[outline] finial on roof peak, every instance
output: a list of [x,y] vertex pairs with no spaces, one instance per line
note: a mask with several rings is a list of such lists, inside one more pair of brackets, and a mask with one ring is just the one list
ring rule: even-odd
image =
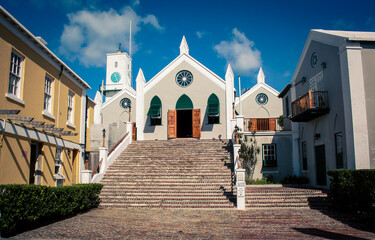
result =
[[184,53],[188,55],[189,55],[189,49],[185,36],[183,36],[180,46],[180,55],[184,54]]
[[260,67],[257,78],[257,82],[260,83],[265,83],[265,75],[262,69],[262,67]]

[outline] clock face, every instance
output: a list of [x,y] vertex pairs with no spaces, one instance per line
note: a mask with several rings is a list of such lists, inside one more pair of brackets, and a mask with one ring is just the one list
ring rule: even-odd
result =
[[125,109],[130,108],[131,106],[131,100],[128,98],[123,98],[120,102],[120,106]]
[[178,72],[176,76],[176,81],[177,85],[181,86],[182,87],[187,87],[191,84],[193,80],[193,76],[192,73],[186,70],[181,70],[183,71]]
[[256,101],[259,105],[263,105],[267,104],[268,100],[268,96],[267,95],[263,93],[259,93],[256,97]]
[[314,52],[311,57],[311,65],[314,69],[318,61],[317,54]]
[[119,82],[121,78],[121,77],[120,73],[116,72],[114,72],[111,76],[111,81],[115,83]]

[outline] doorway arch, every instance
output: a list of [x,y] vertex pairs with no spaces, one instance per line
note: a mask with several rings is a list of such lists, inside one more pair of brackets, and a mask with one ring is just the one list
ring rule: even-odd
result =
[[193,109],[193,103],[189,97],[185,94],[184,94],[177,100],[176,105],[176,110],[189,109]]

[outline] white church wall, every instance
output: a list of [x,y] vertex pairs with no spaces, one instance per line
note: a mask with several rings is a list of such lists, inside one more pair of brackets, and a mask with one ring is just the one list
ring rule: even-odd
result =
[[[282,109],[282,100],[272,93],[265,88],[261,87],[249,95],[247,97],[244,93],[241,99],[242,109],[242,115],[246,118],[277,118],[283,114]],[[259,105],[256,101],[256,96],[261,93],[267,94],[268,100],[267,104],[263,105]],[[235,108],[239,114],[239,104],[237,102]]]
[[111,102],[106,102],[103,106],[102,110],[103,120],[103,124],[109,124],[121,122],[123,123],[125,122],[129,122],[129,109],[125,109],[119,105],[122,99],[127,98],[131,100],[131,110],[130,114],[131,118],[130,118],[132,122],[136,122],[136,99],[132,95],[125,91],[122,91],[112,99],[111,98]]
[[[219,136],[225,138],[226,134],[226,121],[225,98],[225,85],[222,87],[212,81],[203,73],[198,69],[187,62],[184,61],[178,65],[161,80],[154,85],[145,93],[144,108],[144,116],[145,120],[144,137],[145,140],[156,139],[167,139],[168,115],[168,110],[175,110],[177,101],[184,93],[192,100],[194,109],[201,109],[201,139],[219,138]],[[220,124],[208,124],[206,112],[208,98],[214,92],[220,101]],[[150,126],[150,120],[147,116],[151,100],[156,95],[159,97],[162,103],[162,122],[161,126]],[[192,84],[189,86],[184,88],[177,85],[175,79],[177,73],[182,70],[187,70],[191,72],[194,78]]]

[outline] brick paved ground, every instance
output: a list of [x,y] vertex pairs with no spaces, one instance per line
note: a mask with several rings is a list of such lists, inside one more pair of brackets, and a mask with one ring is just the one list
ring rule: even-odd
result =
[[107,209],[99,208],[86,213],[30,231],[15,236],[16,239],[149,239],[375,239],[375,225],[367,219],[355,217],[352,215],[334,212],[325,212],[309,209],[284,209],[239,211],[235,210],[207,210],[201,209],[197,210],[181,209]]

